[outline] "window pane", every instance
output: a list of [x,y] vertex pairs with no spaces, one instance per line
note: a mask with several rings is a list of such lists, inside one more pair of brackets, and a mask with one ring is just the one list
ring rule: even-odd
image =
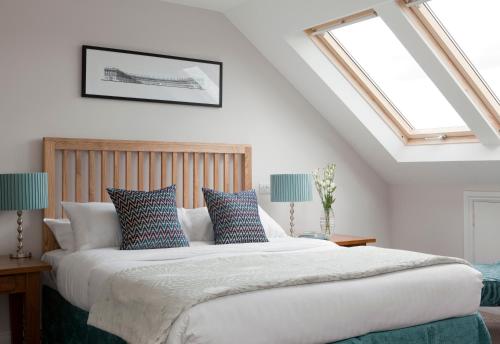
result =
[[452,127],[466,127],[464,122],[417,63],[392,32],[379,17],[377,17],[334,29],[330,32],[380,89],[395,106],[413,129],[428,129]]
[[433,0],[429,6],[448,32],[481,75],[490,88],[492,92],[500,92],[500,40],[498,36],[500,32],[500,23],[498,17],[498,13],[500,13],[500,1],[496,0]]

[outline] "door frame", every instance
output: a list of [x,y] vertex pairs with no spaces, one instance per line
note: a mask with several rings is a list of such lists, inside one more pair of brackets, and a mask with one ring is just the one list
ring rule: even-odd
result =
[[500,203],[500,191],[465,191],[464,194],[464,258],[473,264],[475,261],[475,252],[474,248],[475,244],[475,216],[474,207],[476,203],[486,202],[487,203]]

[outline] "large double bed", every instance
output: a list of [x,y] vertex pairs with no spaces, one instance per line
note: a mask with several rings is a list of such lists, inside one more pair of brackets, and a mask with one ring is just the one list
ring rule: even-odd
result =
[[[482,275],[462,260],[380,248],[343,248],[326,241],[269,235],[269,242],[259,243],[216,245],[208,241],[191,241],[189,247],[129,251],[108,247],[70,252],[60,249],[49,229],[44,227],[44,258],[54,269],[45,276],[43,299],[43,338],[46,343],[213,343],[453,343],[482,344],[490,343],[489,335],[478,313],[482,284]],[[228,192],[251,188],[251,148],[245,145],[204,144],[45,138],[44,143],[45,169],[49,176],[49,205],[45,218],[64,217],[59,202],[70,200],[80,202],[107,201],[104,189],[107,183],[119,187],[145,189],[145,183],[152,189],[172,183],[182,186],[177,203],[187,209],[203,206],[198,188],[202,185],[223,189]]]

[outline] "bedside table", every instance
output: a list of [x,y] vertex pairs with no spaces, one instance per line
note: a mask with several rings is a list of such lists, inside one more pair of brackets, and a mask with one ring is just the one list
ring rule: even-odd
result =
[[333,234],[330,240],[334,242],[340,246],[348,247],[361,246],[366,246],[368,242],[369,243],[375,243],[376,239],[372,237],[363,237],[347,235],[337,234]]
[[[41,272],[51,270],[51,265],[35,259],[11,259],[7,256],[0,256],[0,294],[9,294],[9,308],[10,318],[11,342],[15,344],[19,343],[23,343],[23,331],[24,333],[24,339],[26,343],[40,343],[40,306],[41,284]],[[23,329],[23,317],[25,326]]]

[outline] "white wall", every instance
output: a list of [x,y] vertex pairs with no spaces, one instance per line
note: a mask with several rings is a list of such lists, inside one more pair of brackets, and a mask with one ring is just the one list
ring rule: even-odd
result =
[[[42,167],[41,137],[47,136],[243,143],[252,144],[254,149],[254,186],[261,182],[268,183],[269,174],[276,172],[306,172],[333,161],[338,164],[338,197],[336,214],[339,230],[343,232],[376,235],[381,245],[389,245],[388,189],[386,184],[339,136],[330,125],[257,51],[222,14],[154,1],[120,0],[17,0],[0,2],[0,141],[0,172],[39,171]],[[220,109],[80,98],[80,57],[82,44],[87,44],[224,61],[224,107]],[[25,244],[36,256],[40,256],[41,238],[41,212],[31,212],[25,218]],[[0,213],[0,254],[8,254],[15,246],[15,212]],[[297,229],[318,229],[320,206],[317,200],[313,203],[296,205]],[[287,222],[287,206],[283,204],[270,204],[266,195],[261,201],[285,227]],[[0,298],[0,333],[8,327],[5,298]]]
[[391,237],[391,243],[394,248],[407,249],[435,254],[464,257],[464,191],[491,191],[500,190],[500,185],[462,184],[456,184],[448,185],[444,184],[438,185],[426,184],[428,185],[394,185],[390,187]]

